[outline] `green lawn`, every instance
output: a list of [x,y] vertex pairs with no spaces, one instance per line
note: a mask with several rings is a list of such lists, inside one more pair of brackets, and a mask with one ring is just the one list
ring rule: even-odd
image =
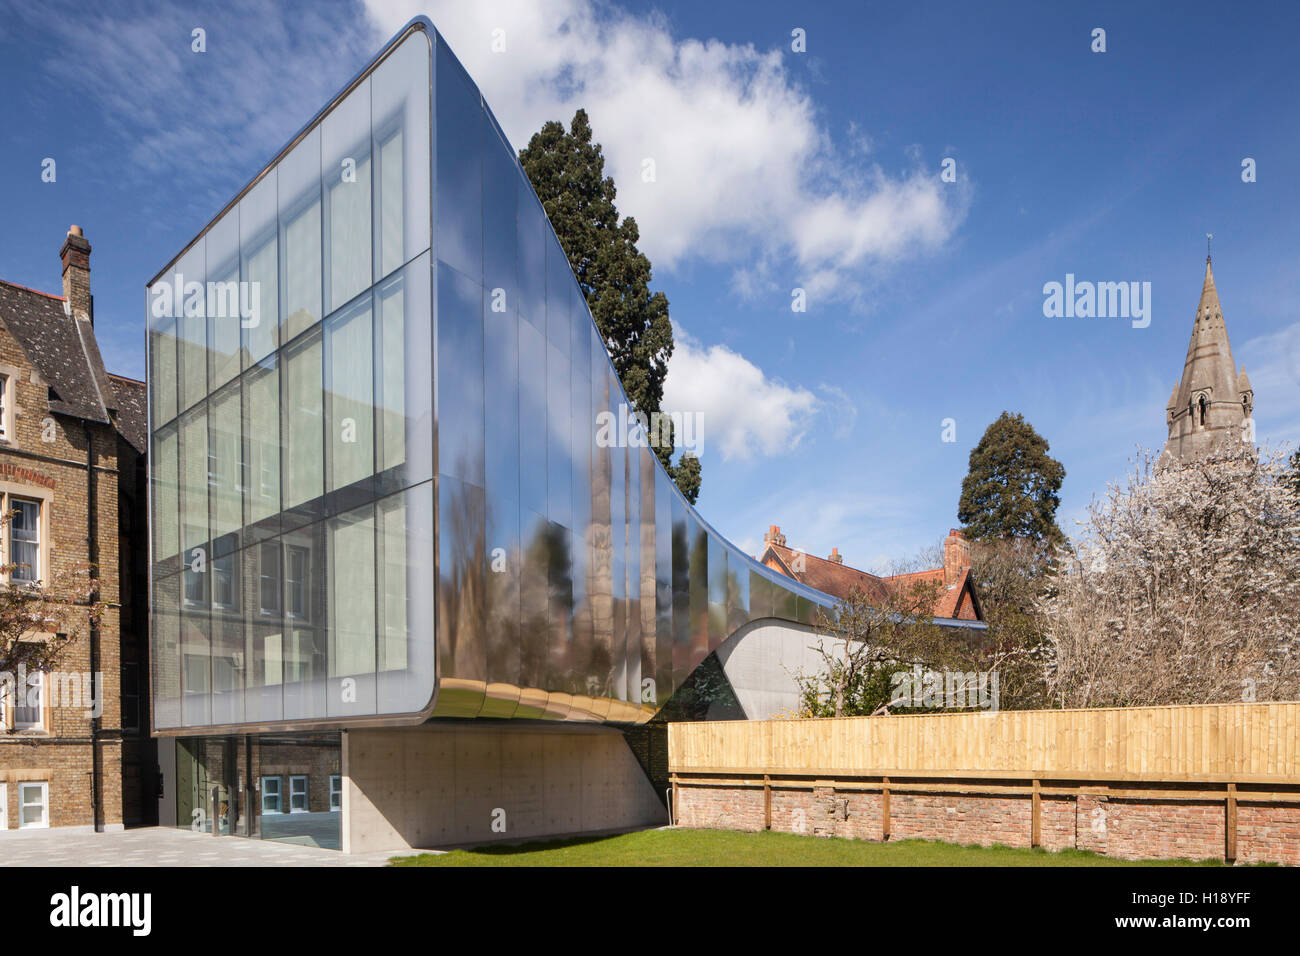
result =
[[917,840],[884,843],[768,832],[752,833],[730,831],[677,829],[643,831],[613,836],[507,846],[498,844],[469,850],[395,858],[392,866],[810,866],[1068,866],[1108,867],[1119,866],[1201,866],[1224,865],[1219,861],[1160,860],[1139,862],[1118,860],[1083,851],[1052,852],[996,846],[986,848]]

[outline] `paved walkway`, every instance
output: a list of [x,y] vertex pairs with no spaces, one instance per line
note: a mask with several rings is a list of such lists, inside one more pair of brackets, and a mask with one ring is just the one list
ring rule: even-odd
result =
[[395,853],[347,854],[327,849],[237,837],[220,837],[178,829],[151,827],[104,833],[63,832],[58,828],[38,831],[0,832],[0,866],[84,866],[167,867],[384,866]]

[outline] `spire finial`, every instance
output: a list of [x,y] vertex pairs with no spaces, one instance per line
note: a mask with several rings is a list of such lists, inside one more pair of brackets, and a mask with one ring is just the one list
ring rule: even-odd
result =
[[1207,265],[1211,260],[1211,242],[1213,238],[1213,233],[1206,233],[1207,243]]

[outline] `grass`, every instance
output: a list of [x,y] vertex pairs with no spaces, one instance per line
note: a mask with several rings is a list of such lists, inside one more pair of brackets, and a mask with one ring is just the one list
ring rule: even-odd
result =
[[1126,861],[1077,850],[1053,852],[996,845],[991,847],[965,846],[922,840],[903,840],[885,843],[769,832],[752,833],[720,830],[662,829],[616,835],[514,845],[496,844],[446,853],[394,858],[389,865],[401,867],[586,866],[644,867],[723,866],[780,867],[784,866],[961,867],[974,866],[1035,867],[1223,866],[1221,861],[1160,860]]

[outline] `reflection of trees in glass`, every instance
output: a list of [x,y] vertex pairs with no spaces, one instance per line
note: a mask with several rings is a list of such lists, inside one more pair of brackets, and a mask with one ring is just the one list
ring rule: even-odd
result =
[[485,679],[484,615],[486,551],[483,490],[443,476],[440,495],[444,503],[440,533],[443,555],[439,601],[438,626],[442,674],[463,679]]
[[654,718],[655,722],[694,720],[716,720],[745,719],[745,714],[715,652],[708,654],[676,690]]

